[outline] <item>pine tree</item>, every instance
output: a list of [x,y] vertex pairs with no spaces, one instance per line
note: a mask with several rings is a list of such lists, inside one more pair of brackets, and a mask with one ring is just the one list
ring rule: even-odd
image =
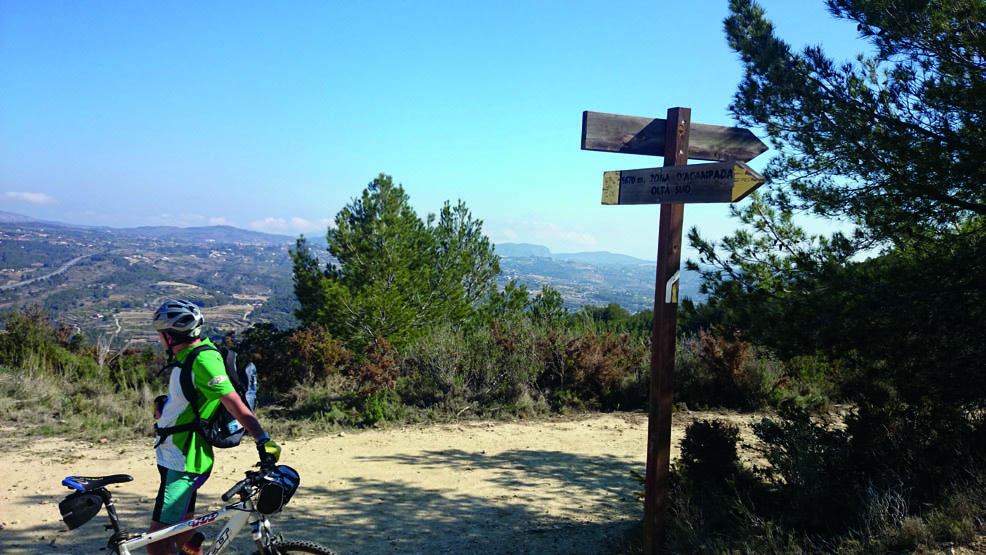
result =
[[[740,123],[764,130],[776,154],[764,172],[769,181],[751,201],[732,209],[745,227],[719,242],[706,241],[693,229],[689,239],[700,252],[704,282],[710,300],[693,313],[787,357],[818,354],[836,369],[828,378],[837,380],[854,410],[846,422],[848,449],[813,440],[804,446],[844,466],[839,489],[826,494],[851,507],[868,487],[897,487],[905,490],[911,507],[940,502],[984,468],[982,411],[986,406],[986,193],[986,4],[979,0],[827,0],[832,15],[852,21],[876,53],[838,66],[817,46],[797,53],[775,34],[763,10],[751,0],[732,0],[725,28],[730,45],[739,53],[746,72],[731,107]],[[827,237],[809,235],[795,223],[799,210],[852,223],[855,232]],[[817,511],[825,503],[806,503],[804,513],[828,519],[839,513],[851,525],[851,511]],[[760,434],[772,452],[782,453],[794,446],[780,437]]]
[[812,211],[823,216],[845,217],[859,228],[861,239],[894,244],[912,240],[923,242],[936,232],[950,233],[969,219],[986,217],[986,102],[986,5],[980,0],[827,0],[832,15],[855,22],[860,34],[874,45],[876,53],[838,66],[817,46],[798,53],[776,36],[762,9],[753,0],[732,0],[725,28],[729,44],[739,53],[746,72],[730,108],[741,123],[764,129],[778,154],[765,172],[776,192],[781,183],[785,187],[773,195],[779,204]]
[[379,336],[393,343],[399,343],[440,322],[458,322],[471,316],[478,302],[492,290],[499,271],[499,262],[488,239],[482,234],[482,222],[473,218],[463,202],[453,207],[447,202],[437,218],[430,214],[426,222],[421,220],[411,206],[406,192],[388,176],[381,174],[369,184],[360,197],[342,209],[335,219],[335,226],[327,231],[328,252],[335,259],[322,268],[303,238],[293,252],[295,289],[301,306],[296,316],[305,325],[322,324],[334,335],[355,345],[372,343]]
[[[704,241],[693,229],[689,239],[700,250],[709,301],[701,313],[723,328],[734,330],[785,355],[822,354],[858,372],[857,392],[880,382],[911,403],[926,402],[974,406],[986,403],[986,343],[981,340],[986,328],[986,163],[986,101],[986,6],[974,0],[922,0],[904,3],[879,0],[828,0],[833,15],[854,21],[861,35],[873,43],[875,54],[838,67],[816,46],[798,53],[776,36],[762,9],[750,0],[732,0],[725,28],[730,44],[740,55],[746,71],[731,109],[742,123],[764,129],[777,154],[766,170],[769,182],[753,200],[733,209],[745,228],[719,242]],[[810,236],[794,222],[798,210],[847,221],[855,226],[854,235]]]

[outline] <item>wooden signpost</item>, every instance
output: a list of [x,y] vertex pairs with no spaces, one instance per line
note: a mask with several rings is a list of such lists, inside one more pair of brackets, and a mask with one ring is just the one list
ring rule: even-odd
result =
[[[664,168],[604,172],[603,204],[661,204],[660,213],[652,343],[643,540],[643,552],[647,555],[656,555],[663,546],[668,505],[668,491],[670,467],[672,382],[674,360],[683,213],[684,203],[734,202],[742,199],[764,182],[762,177],[743,163],[766,151],[767,147],[747,129],[690,123],[690,108],[668,109],[666,120],[590,112],[583,112],[582,149],[663,156]],[[713,164],[686,165],[689,158],[720,161]]]
[[764,177],[742,162],[720,162],[709,164],[604,172],[603,183],[602,204],[607,205],[621,204],[724,203],[736,202],[744,198],[764,182]]
[[[582,126],[582,150],[588,150],[662,156],[666,154],[666,120],[662,119],[584,111]],[[748,129],[695,123],[690,126],[689,132],[691,145],[688,154],[689,159],[712,161],[749,161],[767,150],[767,146],[763,143]]]

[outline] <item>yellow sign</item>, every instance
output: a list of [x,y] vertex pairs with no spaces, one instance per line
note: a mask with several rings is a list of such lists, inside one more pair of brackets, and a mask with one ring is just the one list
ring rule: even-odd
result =
[[765,182],[763,177],[743,162],[734,161],[705,164],[604,172],[602,205],[655,204],[720,203],[737,202],[748,195]]

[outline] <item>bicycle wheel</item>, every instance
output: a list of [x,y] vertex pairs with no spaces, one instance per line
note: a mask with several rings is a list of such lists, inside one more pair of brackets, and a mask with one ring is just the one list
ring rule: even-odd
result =
[[293,541],[279,540],[272,544],[272,552],[281,555],[301,554],[320,555],[336,555],[336,553],[316,543],[304,541]]

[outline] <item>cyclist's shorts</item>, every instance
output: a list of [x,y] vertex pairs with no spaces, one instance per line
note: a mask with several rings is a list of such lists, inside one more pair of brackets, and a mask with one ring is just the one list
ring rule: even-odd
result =
[[176,524],[184,520],[186,513],[190,515],[194,510],[197,490],[209,478],[209,473],[203,474],[197,474],[172,470],[159,465],[158,467],[161,477],[161,483],[152,514],[152,520],[169,525]]

